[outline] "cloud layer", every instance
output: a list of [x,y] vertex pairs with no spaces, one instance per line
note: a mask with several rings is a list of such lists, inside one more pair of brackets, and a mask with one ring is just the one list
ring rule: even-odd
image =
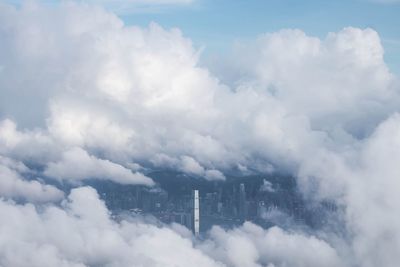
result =
[[[399,85],[383,60],[384,53],[378,33],[370,29],[346,28],[323,39],[309,36],[300,30],[288,29],[261,35],[254,41],[237,45],[230,55],[208,69],[198,65],[199,53],[178,29],[167,30],[154,23],[145,28],[124,25],[118,17],[101,8],[65,2],[52,8],[29,4],[20,9],[0,4],[0,156],[0,197],[1,229],[10,234],[0,237],[0,265],[11,266],[146,266],[295,266],[397,266],[400,259],[400,200],[398,163],[400,159]],[[203,241],[195,241],[188,231],[176,225],[159,227],[139,221],[118,223],[110,219],[109,213],[92,188],[74,189],[67,199],[56,187],[45,184],[38,176],[72,182],[90,178],[107,179],[124,184],[154,184],[142,171],[153,168],[178,170],[197,177],[212,180],[225,180],[224,173],[285,172],[296,176],[302,195],[311,203],[326,200],[333,201],[344,210],[340,219],[341,233],[328,228],[312,234],[274,228],[264,230],[249,223],[231,231],[215,227]],[[12,201],[21,199],[34,203],[63,200],[61,206],[35,204],[17,205]]]
[[[250,223],[232,231],[226,231],[218,227],[213,228],[208,239],[204,241],[195,240],[189,231],[176,225],[162,228],[139,221],[141,220],[116,222],[111,220],[104,203],[100,201],[95,191],[88,186],[73,190],[61,207],[49,206],[40,211],[30,204],[22,206],[0,201],[0,214],[3,219],[0,223],[0,229],[4,230],[0,238],[0,265],[5,266],[75,266],[190,266],[215,267],[234,266],[283,266],[339,266],[340,261],[334,250],[326,243],[313,237],[290,234],[278,228],[265,230]],[[316,250],[320,252],[318,254],[311,252]]]
[[27,180],[21,175],[26,175],[29,173],[29,169],[21,162],[17,162],[11,159],[0,156],[0,196],[18,199],[26,201],[34,202],[38,202],[57,201],[62,199],[64,194],[54,186],[44,184],[36,180]]
[[153,185],[154,183],[151,179],[138,172],[134,173],[130,170],[108,160],[102,160],[90,155],[85,151],[80,148],[73,148],[63,154],[61,161],[49,163],[47,168],[44,173],[46,175],[58,179],[77,180],[92,179],[94,178],[110,180],[122,184],[136,184]]

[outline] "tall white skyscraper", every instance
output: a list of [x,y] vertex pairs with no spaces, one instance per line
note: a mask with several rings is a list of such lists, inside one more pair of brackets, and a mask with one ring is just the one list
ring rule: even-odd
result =
[[200,222],[199,211],[199,190],[194,190],[193,193],[193,202],[194,200],[193,207],[193,231],[196,237],[197,236],[199,235]]

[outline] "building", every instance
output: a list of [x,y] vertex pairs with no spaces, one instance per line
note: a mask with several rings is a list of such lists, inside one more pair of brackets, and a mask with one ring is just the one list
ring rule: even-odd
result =
[[240,185],[239,192],[239,198],[238,209],[238,213],[240,220],[245,221],[247,217],[247,211],[245,186],[242,182]]
[[200,225],[200,216],[199,197],[199,190],[193,190],[193,233],[197,236],[199,235]]

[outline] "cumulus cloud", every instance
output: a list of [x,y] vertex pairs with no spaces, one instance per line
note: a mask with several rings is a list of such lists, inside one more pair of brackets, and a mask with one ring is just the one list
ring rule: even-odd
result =
[[0,223],[0,228],[4,230],[0,238],[0,265],[6,266],[121,266],[223,266],[194,248],[191,240],[181,236],[168,227],[161,228],[140,222],[132,223],[125,221],[117,223],[110,219],[109,213],[103,202],[99,200],[96,191],[87,187],[83,188],[74,189],[63,204],[63,208],[49,206],[40,211],[30,204],[18,206],[0,200],[0,214],[3,219]]
[[111,220],[109,212],[94,190],[88,187],[73,189],[61,207],[47,206],[39,210],[30,204],[22,205],[15,205],[0,200],[0,214],[2,218],[0,228],[4,230],[0,238],[0,264],[6,266],[143,266],[200,266],[204,267],[239,266],[340,266],[340,260],[333,249],[326,243],[313,237],[286,232],[276,227],[266,230],[249,223],[238,229],[226,231],[218,227],[213,228],[207,241],[196,240],[189,234],[172,226],[159,227],[137,220],[116,222]]
[[[305,194],[310,196],[315,191],[318,199],[333,199],[340,205],[345,205],[344,220],[348,245],[348,251],[355,262],[361,266],[374,266],[381,264],[388,266],[396,266],[399,260],[398,255],[400,250],[399,243],[399,217],[393,211],[400,209],[397,204],[399,200],[398,187],[399,182],[398,177],[397,163],[398,157],[399,115],[395,113],[378,125],[375,131],[366,139],[352,149],[341,153],[329,151],[321,152],[312,159],[304,162],[299,173],[300,184]],[[376,242],[384,242],[385,246],[379,247],[375,246]],[[314,183],[318,184],[316,189]]]
[[[280,112],[292,114],[296,112],[307,117],[312,128],[333,134],[337,130],[342,129],[356,137],[367,133],[373,129],[396,104],[398,100],[398,92],[391,87],[393,79],[383,60],[383,51],[378,34],[369,28],[364,30],[348,27],[337,33],[331,33],[323,40],[308,36],[300,30],[283,30],[278,32],[261,35],[254,43],[239,45],[235,48],[234,55],[228,65],[223,65],[223,71],[236,74],[234,77],[224,77],[228,82],[240,86],[246,85],[257,89],[257,93],[264,95],[271,95],[283,105]],[[336,142],[341,141],[335,136]]]
[[154,183],[151,178],[147,177],[138,171],[134,173],[129,169],[108,160],[99,159],[89,154],[80,148],[73,148],[64,153],[61,160],[58,162],[50,162],[44,172],[45,175],[59,179],[74,180],[80,180],[97,178],[110,180],[122,184],[140,184],[152,186]]
[[[5,55],[2,83],[6,89],[2,91],[3,114],[14,119],[4,122],[4,138],[9,153],[17,153],[17,147],[24,140],[18,136],[25,136],[28,141],[32,135],[47,134],[50,143],[55,142],[55,147],[47,147],[48,152],[61,154],[57,146],[61,144],[61,150],[65,147],[68,149],[78,145],[86,150],[101,153],[116,162],[125,162],[128,160],[159,164],[163,167],[176,168],[176,162],[184,167],[185,156],[194,158],[204,169],[204,177],[221,179],[223,175],[217,173],[217,165],[225,165],[225,160],[233,157],[208,128],[203,128],[206,124],[216,124],[219,115],[213,104],[214,95],[220,92],[215,90],[222,86],[206,70],[196,67],[197,54],[192,47],[190,41],[182,37],[178,29],[167,31],[152,23],[149,28],[123,27],[123,23],[116,17],[97,8],[67,4],[53,11],[48,9],[24,7],[21,11],[5,6],[1,18],[13,27],[17,27],[17,20],[26,18],[28,21],[20,22],[39,31],[30,36],[24,33],[26,28],[3,29],[5,37],[9,31],[13,35],[4,39],[3,50],[22,49],[9,59]],[[31,99],[38,99],[25,104],[25,113],[16,112],[13,103],[23,101],[13,93],[18,90]],[[21,133],[16,129],[46,124],[46,132],[25,130]],[[25,72],[23,84],[16,84],[7,78]],[[36,51],[21,44],[27,42],[37,46],[37,51],[54,51],[50,54]],[[91,22],[86,26],[68,22],[83,19]],[[38,115],[27,121],[26,112]],[[87,18],[88,14],[99,19],[99,23]],[[33,66],[40,62],[45,65],[41,70]],[[45,22],[47,20],[61,23],[57,26]],[[43,42],[44,35],[54,41]],[[158,159],[167,154],[168,161]],[[60,20],[55,18],[59,15],[66,17]],[[16,61],[24,61],[24,67]],[[58,27],[67,27],[61,31]],[[16,12],[23,12],[17,17]],[[42,78],[49,77],[45,82]],[[48,76],[50,68],[52,74]]]
[[[366,266],[373,266],[377,264],[382,264],[386,266],[397,266],[398,260],[400,233],[400,217],[396,215],[393,211],[398,210],[398,205],[400,198],[397,189],[399,185],[399,171],[396,163],[400,158],[399,149],[400,119],[399,114],[395,113],[385,121],[379,125],[374,133],[367,141],[361,152],[360,168],[352,173],[353,180],[348,182],[348,193],[345,197],[348,204],[347,217],[351,231],[356,234],[354,241],[354,252],[361,261],[361,265]],[[377,248],[373,246],[373,242],[386,242],[385,246],[381,248]],[[363,207],[368,207],[367,211],[362,211]]]
[[278,267],[289,266],[343,266],[343,263],[333,248],[324,241],[312,236],[307,236],[299,234],[286,232],[276,226],[266,230],[251,223],[245,223],[242,227],[228,231],[215,227],[211,230],[209,239],[199,246],[205,251],[214,257],[228,264],[228,266],[274,266]]
[[45,131],[38,129],[27,131],[19,131],[15,122],[9,119],[0,121],[0,153],[22,161],[32,161],[38,163],[46,163],[47,161],[56,157],[59,152],[59,148],[52,139]]
[[0,156],[0,197],[2,197],[33,202],[42,202],[57,201],[62,199],[64,194],[60,190],[53,186],[44,184],[38,181],[34,180],[26,180],[22,175],[29,173],[29,169],[21,162],[17,162],[11,159]]
[[[167,30],[154,23],[145,28],[124,25],[118,17],[99,8],[73,3],[67,3],[50,8],[28,5],[20,9],[4,5],[0,5],[0,113],[0,155],[18,164],[1,163],[5,187],[1,194],[11,196],[28,195],[32,191],[35,196],[51,190],[37,181],[27,181],[21,175],[25,164],[41,166],[46,170],[40,174],[73,181],[89,178],[103,178],[125,184],[132,183],[151,184],[151,180],[128,167],[138,164],[147,168],[169,168],[211,180],[224,180],[224,172],[234,171],[268,173],[278,170],[296,176],[301,194],[310,202],[328,200],[343,208],[342,232],[338,234],[327,232],[308,235],[275,228],[263,230],[251,224],[228,231],[215,227],[204,242],[194,243],[180,232],[145,224],[116,223],[110,220],[107,210],[90,188],[73,191],[62,208],[51,206],[39,212],[33,205],[18,206],[2,201],[0,211],[11,214],[3,224],[21,235],[11,241],[2,238],[1,265],[20,266],[27,262],[31,265],[44,266],[37,255],[49,255],[49,265],[73,266],[100,265],[186,266],[198,262],[200,266],[292,266],[397,266],[400,256],[398,169],[399,84],[384,62],[384,53],[378,33],[371,29],[346,28],[323,39],[309,36],[301,30],[291,29],[260,35],[256,40],[237,45],[228,59],[221,60],[219,66],[199,67],[199,54],[177,28]],[[17,251],[25,258],[13,257],[12,251]]]
[[187,156],[182,156],[179,161],[176,162],[177,166],[177,170],[178,169],[186,173],[202,177],[208,180],[225,180],[225,176],[220,171],[216,170],[205,170],[204,167],[199,164],[196,160],[191,157]]

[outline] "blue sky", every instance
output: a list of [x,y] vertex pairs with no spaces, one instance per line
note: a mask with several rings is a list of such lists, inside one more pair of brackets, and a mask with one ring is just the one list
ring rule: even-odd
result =
[[284,28],[299,28],[308,34],[324,38],[328,32],[337,31],[347,26],[364,28],[369,27],[374,29],[380,34],[385,50],[385,60],[394,72],[400,74],[400,1],[391,2],[351,0],[309,0],[303,1],[293,0],[200,0],[190,5],[171,7],[161,12],[131,14],[122,16],[126,24],[135,24],[146,25],[150,21],[154,21],[166,27],[178,27],[183,30],[184,34],[192,39],[196,45],[205,46],[205,53],[216,53],[227,50],[235,40],[252,39],[261,33],[275,31]]
[[[347,26],[364,28],[369,27],[374,29],[380,34],[385,50],[385,59],[393,72],[400,74],[400,0],[394,0],[256,0],[82,0],[86,2],[97,3],[117,11],[126,24],[132,24],[145,26],[154,21],[167,28],[172,27],[179,27],[187,37],[191,38],[196,46],[205,48],[204,53],[206,55],[227,51],[235,41],[251,39],[262,33],[275,31],[285,28],[297,28],[306,32],[307,34],[324,38],[328,32],[336,32]],[[59,2],[58,0],[42,0],[41,2],[50,3]],[[7,0],[13,3],[20,3],[22,0]],[[137,11],[132,12],[132,7]]]

